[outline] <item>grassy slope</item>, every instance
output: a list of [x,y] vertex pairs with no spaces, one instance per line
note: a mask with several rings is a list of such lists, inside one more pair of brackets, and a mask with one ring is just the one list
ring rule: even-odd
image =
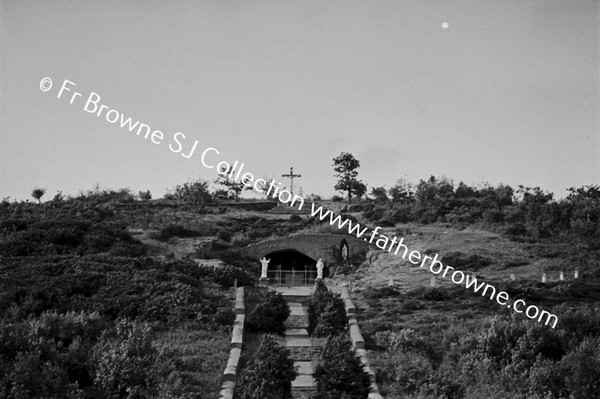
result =
[[[418,336],[437,346],[436,341],[440,344],[439,358],[443,357],[442,340],[453,336],[457,339],[467,331],[481,330],[489,325],[489,318],[498,315],[509,315],[513,312],[486,298],[469,293],[463,286],[457,286],[448,279],[437,278],[437,285],[443,297],[438,300],[423,299],[423,288],[430,286],[431,273],[412,264],[398,256],[374,248],[367,256],[368,261],[352,275],[337,277],[338,282],[353,281],[355,303],[359,309],[359,322],[369,348],[375,349],[374,336],[379,331],[399,331],[406,328],[414,330]],[[573,274],[567,259],[561,257],[560,248],[550,248],[540,245],[513,242],[496,233],[473,229],[459,230],[443,226],[431,226],[403,225],[381,231],[388,236],[406,237],[404,241],[408,248],[432,255],[438,253],[444,264],[452,264],[443,260],[444,254],[459,252],[467,256],[478,255],[491,261],[489,265],[483,266],[455,267],[467,273],[474,273],[502,289],[507,285],[518,287],[532,287],[537,294],[527,302],[549,310],[558,304],[574,307],[587,303],[600,301],[600,282],[587,279],[581,274],[577,284],[586,284],[586,289],[569,288]],[[389,364],[386,353],[371,349],[369,356],[376,372],[381,374]],[[394,391],[399,388],[389,382],[379,382],[383,391],[389,399],[396,398]],[[541,273],[548,273],[548,284],[541,284]],[[565,271],[565,282],[558,282],[559,270]],[[510,274],[515,274],[517,282],[510,282]],[[394,278],[394,288],[388,287],[390,278]]]

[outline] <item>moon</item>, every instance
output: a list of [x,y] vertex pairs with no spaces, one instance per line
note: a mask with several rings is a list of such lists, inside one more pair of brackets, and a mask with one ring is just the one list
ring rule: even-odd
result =
[[442,24],[442,28],[444,29],[448,29],[449,25],[447,22],[443,22]]

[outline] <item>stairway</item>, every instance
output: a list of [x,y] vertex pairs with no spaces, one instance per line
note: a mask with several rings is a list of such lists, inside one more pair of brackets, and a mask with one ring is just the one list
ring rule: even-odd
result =
[[296,302],[287,302],[291,312],[286,322],[285,343],[286,348],[290,351],[292,360],[293,360],[299,374],[292,383],[292,395],[294,399],[309,399],[316,391],[316,387],[312,372],[322,348],[313,346],[309,335],[306,329],[308,326],[308,318],[306,311],[302,303]]

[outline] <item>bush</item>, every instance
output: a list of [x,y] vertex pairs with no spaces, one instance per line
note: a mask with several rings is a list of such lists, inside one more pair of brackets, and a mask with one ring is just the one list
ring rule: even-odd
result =
[[561,363],[565,371],[563,374],[567,388],[570,393],[572,398],[592,398],[600,392],[600,337],[594,338],[587,338],[572,352],[563,358]]
[[186,228],[182,226],[174,224],[171,224],[161,229],[158,238],[162,240],[167,240],[173,237],[179,237],[183,238],[192,237],[197,237],[201,235],[199,232],[192,230]]
[[[319,315],[318,321],[312,333],[312,335],[319,337],[325,337],[337,334],[345,330],[346,324],[346,316],[343,304],[339,298],[334,298],[334,300],[326,304]],[[339,302],[341,302],[341,308]]]
[[263,298],[263,300],[249,315],[247,323],[247,327],[250,331],[283,334],[286,329],[284,323],[290,314],[290,310],[288,304],[280,293],[271,291],[267,291]]
[[152,345],[150,329],[147,325],[136,324],[128,321],[119,321],[115,333],[105,333],[94,349],[94,383],[101,388],[108,397],[135,399],[145,399],[156,395],[158,386],[158,376],[153,372],[158,353]]
[[317,336],[327,336],[333,334],[337,334],[344,331],[347,321],[344,303],[340,296],[329,291],[325,284],[322,281],[318,281],[314,294],[311,297],[308,304],[308,314],[309,324],[307,329],[308,333]]
[[436,301],[442,301],[448,298],[443,288],[429,287],[418,287],[407,292],[407,296],[425,300]]
[[239,399],[291,399],[291,382],[296,378],[297,374],[288,350],[278,345],[274,337],[267,335],[263,339],[260,346],[255,355],[241,373],[236,388],[236,397]]
[[467,255],[461,252],[455,251],[457,252],[449,252],[443,255],[443,262],[452,266],[457,269],[475,271],[492,264],[492,260],[488,258],[480,256],[475,254],[471,255]]
[[330,336],[327,341],[322,354],[322,363],[317,366],[313,374],[317,384],[317,393],[314,399],[331,399],[344,397],[350,399],[366,399],[368,395],[370,383],[369,376],[363,369],[362,364],[344,333],[336,336]]
[[55,312],[47,312],[39,317],[16,323],[0,320],[0,397],[9,399],[30,398],[84,398],[82,389],[93,386],[87,362],[90,356],[93,346],[101,334],[110,324],[96,313],[77,313],[59,314]]
[[291,214],[289,221],[293,223],[299,223],[303,221],[302,217],[298,216],[300,215],[293,214],[292,216]]
[[250,244],[251,240],[248,234],[243,232],[237,232],[231,237],[231,242],[234,246],[241,247],[248,246],[246,245]]
[[251,286],[255,284],[256,280],[253,276],[243,269],[233,266],[228,265],[218,266],[201,265],[198,266],[200,275],[209,277],[215,281],[215,282],[224,287],[232,287],[237,278],[237,286]]
[[399,288],[392,286],[382,286],[384,287],[374,288],[363,292],[363,294],[366,298],[373,299],[378,299],[399,296],[400,292]]

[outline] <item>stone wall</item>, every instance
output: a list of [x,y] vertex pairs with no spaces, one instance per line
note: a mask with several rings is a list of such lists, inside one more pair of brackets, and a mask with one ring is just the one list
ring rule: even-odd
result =
[[363,365],[364,370],[369,374],[370,380],[370,386],[368,398],[371,399],[382,399],[376,381],[375,374],[371,367],[367,357],[367,352],[365,349],[364,340],[359,328],[356,316],[356,309],[351,299],[347,287],[342,287],[341,296],[345,304],[348,321],[348,327],[353,346]]
[[223,382],[221,387],[220,396],[221,399],[232,399],[234,395],[238,366],[241,355],[243,340],[243,335],[245,318],[244,287],[240,287],[236,289],[235,309],[236,317],[233,327],[230,348],[230,353],[223,377]]

